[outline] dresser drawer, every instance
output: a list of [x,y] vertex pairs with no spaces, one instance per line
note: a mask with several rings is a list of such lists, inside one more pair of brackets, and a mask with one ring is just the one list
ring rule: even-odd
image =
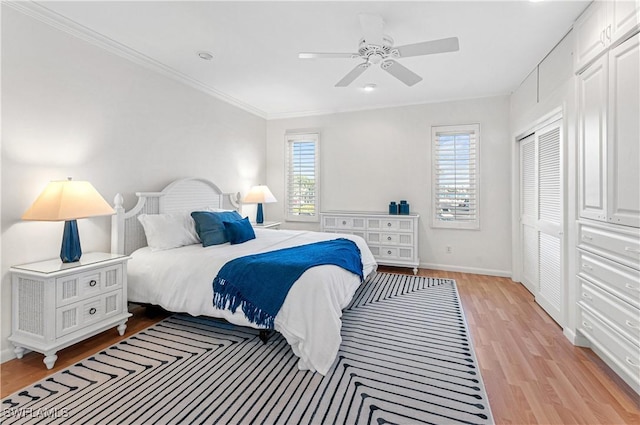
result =
[[323,216],[323,226],[325,229],[344,230],[349,230],[353,229],[358,230],[365,230],[365,218],[342,216]]
[[640,310],[634,308],[607,292],[595,285],[589,282],[579,278],[580,284],[580,304],[584,307],[600,316],[601,319],[640,347]]
[[604,360],[608,363],[612,363],[622,374],[623,379],[629,383],[636,391],[640,391],[640,348],[627,340],[613,329],[585,309],[581,309],[581,314],[579,326],[579,331],[605,356]]
[[414,252],[412,248],[407,247],[407,248],[388,246],[371,246],[370,248],[372,253],[376,259],[383,260],[391,260],[410,261],[414,261]]
[[58,307],[76,302],[93,297],[105,291],[110,291],[122,287],[123,277],[123,269],[121,264],[99,268],[80,274],[71,275],[62,277],[56,279],[56,306]]
[[413,234],[409,233],[378,232],[368,231],[366,240],[368,244],[385,245],[394,245],[413,246]]
[[640,269],[640,232],[631,228],[623,229],[618,229],[581,222],[578,225],[578,247],[588,251],[601,255],[628,266],[636,269]]
[[90,325],[101,321],[109,317],[122,313],[123,305],[122,295],[122,290],[107,292],[107,293],[56,309],[56,337],[60,337],[79,330]]
[[413,228],[414,222],[412,219],[400,219],[402,218],[394,219],[390,219],[386,218],[382,219],[374,218],[367,218],[367,229],[370,231],[413,232]]
[[578,249],[578,276],[595,283],[635,307],[640,309],[640,272],[636,270],[587,252]]

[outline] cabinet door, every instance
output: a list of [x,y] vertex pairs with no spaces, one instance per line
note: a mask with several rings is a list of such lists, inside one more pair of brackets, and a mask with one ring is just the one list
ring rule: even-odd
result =
[[609,56],[609,113],[608,154],[609,161],[608,168],[608,222],[636,227],[640,227],[640,88],[640,33],[610,51]]
[[578,19],[574,25],[576,43],[575,54],[575,70],[579,71],[604,51],[607,44],[606,34],[607,20],[607,6],[606,2],[595,1],[591,5]]
[[607,122],[607,101],[608,81],[607,56],[603,56],[578,76],[579,110],[578,126],[579,148],[579,213],[581,217],[602,221],[606,221],[606,152]]
[[607,13],[610,26],[607,27],[607,34],[609,37],[611,43],[615,45],[616,42],[623,39],[628,34],[629,34],[637,27],[640,14],[640,0],[618,0],[608,2],[608,9]]

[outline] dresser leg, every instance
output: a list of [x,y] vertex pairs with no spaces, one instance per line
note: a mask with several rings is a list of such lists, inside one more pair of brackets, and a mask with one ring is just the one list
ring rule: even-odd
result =
[[58,357],[57,356],[54,352],[47,352],[43,361],[48,369],[52,369]]
[[417,275],[418,271],[418,268],[416,267],[414,267],[413,270],[414,275]]
[[24,347],[16,346],[14,350],[14,354],[15,353],[17,358],[21,360],[25,352],[25,348]]
[[125,320],[124,322],[118,325],[117,329],[119,333],[120,336],[123,336],[127,327],[126,322]]

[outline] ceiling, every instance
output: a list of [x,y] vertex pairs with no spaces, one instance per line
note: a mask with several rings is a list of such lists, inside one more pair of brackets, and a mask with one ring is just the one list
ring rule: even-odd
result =
[[[569,30],[573,22],[586,7],[587,1],[451,1],[321,2],[299,1],[272,2],[220,1],[97,1],[45,2],[31,5],[91,37],[106,41],[112,49],[121,49],[163,72],[268,119],[501,95],[511,93]],[[357,52],[361,32],[358,15],[362,13],[377,14],[384,19],[386,33],[399,45],[449,37],[459,37],[459,52],[398,59],[402,64],[424,78],[410,88],[376,66],[372,66],[348,87],[338,88],[333,86],[362,59],[298,59],[298,52]],[[198,58],[197,51],[210,51],[214,57],[209,61]],[[372,92],[364,92],[363,85],[372,83],[378,87]]]

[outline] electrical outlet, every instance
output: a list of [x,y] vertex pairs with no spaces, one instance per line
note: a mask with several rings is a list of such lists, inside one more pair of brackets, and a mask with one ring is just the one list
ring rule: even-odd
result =
[[446,246],[446,253],[448,254],[452,254],[453,252],[453,247],[451,246]]

